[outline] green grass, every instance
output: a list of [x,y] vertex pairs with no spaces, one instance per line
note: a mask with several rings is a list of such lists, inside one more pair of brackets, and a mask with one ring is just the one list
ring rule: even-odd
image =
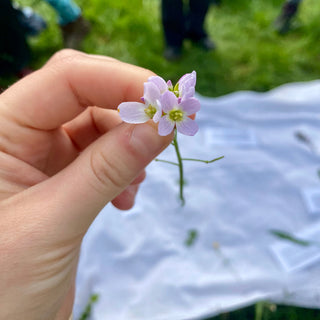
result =
[[281,306],[265,302],[261,302],[253,306],[241,309],[233,312],[227,313],[222,314],[216,317],[205,319],[208,320],[316,320],[320,319],[320,311],[318,310],[302,308],[295,307]]
[[[297,21],[297,27],[285,36],[278,35],[274,30],[272,24],[280,9],[282,0],[236,0],[222,0],[222,7],[212,7],[207,17],[206,24],[209,33],[218,46],[215,52],[206,53],[186,42],[183,59],[175,63],[170,63],[163,59],[163,37],[160,19],[160,0],[93,0],[89,1],[79,0],[85,16],[92,22],[92,31],[83,44],[82,50],[86,52],[112,56],[123,61],[148,68],[167,79],[177,80],[184,73],[196,70],[198,74],[197,90],[203,95],[218,96],[238,90],[248,90],[265,91],[288,82],[313,80],[319,78],[320,70],[320,25],[319,21],[320,11],[320,4],[318,0],[304,0]],[[49,22],[49,28],[39,37],[31,40],[34,57],[32,63],[33,67],[39,67],[56,51],[62,48],[62,41],[60,31],[57,25],[54,11],[42,0],[18,0],[22,4],[34,4],[34,9],[42,14]]]
[[[160,0],[78,0],[85,16],[92,24],[91,32],[84,42],[82,50],[89,53],[108,55],[123,61],[148,68],[165,78],[175,81],[184,73],[196,70],[198,75],[197,91],[206,96],[218,96],[240,90],[266,91],[285,83],[318,79],[320,74],[320,0],[304,0],[297,19],[295,28],[286,36],[279,36],[273,29],[272,23],[279,12],[283,0],[222,0],[222,6],[211,8],[206,21],[207,30],[218,46],[216,51],[207,53],[189,43],[185,44],[184,56],[180,62],[170,63],[162,58],[163,46],[163,37],[160,19]],[[54,11],[42,0],[17,0],[21,5],[30,5],[48,21],[49,28],[39,36],[30,40],[33,55],[32,66],[36,68],[41,67],[52,54],[62,48],[62,40]],[[277,306],[262,302],[253,306],[212,318],[218,320],[309,320],[320,319],[320,311],[293,307]],[[17,79],[0,79],[0,85],[8,85]]]

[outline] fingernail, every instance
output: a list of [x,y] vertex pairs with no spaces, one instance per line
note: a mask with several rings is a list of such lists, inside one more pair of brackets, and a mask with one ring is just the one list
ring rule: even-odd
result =
[[149,124],[144,123],[144,124],[135,125],[132,133],[130,142],[133,148],[134,148],[142,155],[146,157],[153,157],[161,151],[165,146],[165,142],[164,138],[159,135],[156,128]]

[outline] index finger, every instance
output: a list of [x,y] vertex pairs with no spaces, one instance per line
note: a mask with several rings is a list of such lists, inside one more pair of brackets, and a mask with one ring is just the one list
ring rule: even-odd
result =
[[64,52],[58,53],[55,58],[41,69],[35,72],[6,90],[0,97],[0,111],[16,121],[21,125],[37,129],[50,130],[57,128],[66,122],[71,120],[88,106],[97,106],[105,108],[115,109],[123,101],[136,101],[143,95],[143,82],[152,75],[151,71],[112,59],[87,55],[76,51],[72,52],[68,51],[68,55]]

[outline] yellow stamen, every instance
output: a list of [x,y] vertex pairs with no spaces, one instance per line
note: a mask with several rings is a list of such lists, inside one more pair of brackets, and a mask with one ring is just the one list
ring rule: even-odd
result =
[[169,119],[175,122],[179,122],[183,120],[183,116],[184,114],[182,110],[178,109],[173,109],[169,111],[168,116],[169,114]]
[[149,118],[152,119],[157,111],[157,109],[153,106],[150,104],[146,109],[145,107],[144,111]]

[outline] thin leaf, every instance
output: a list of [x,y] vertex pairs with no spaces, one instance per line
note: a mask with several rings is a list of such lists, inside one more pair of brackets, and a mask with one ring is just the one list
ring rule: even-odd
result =
[[292,242],[296,244],[298,244],[302,246],[309,246],[315,244],[315,242],[309,241],[302,239],[297,238],[292,235],[289,233],[278,230],[270,230],[271,233],[276,236],[282,239]]
[[198,236],[198,234],[197,230],[193,229],[191,230],[189,230],[188,236],[185,242],[185,245],[189,247],[193,245]]

